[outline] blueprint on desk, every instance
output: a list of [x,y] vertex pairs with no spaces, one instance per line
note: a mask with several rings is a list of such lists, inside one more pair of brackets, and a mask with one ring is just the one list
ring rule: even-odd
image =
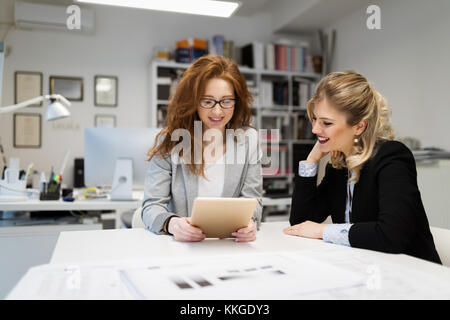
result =
[[213,256],[200,262],[195,258],[188,258],[123,261],[116,265],[109,263],[70,265],[48,264],[31,268],[10,293],[6,299],[186,299],[323,299],[450,299],[450,276],[443,279],[435,275],[393,263],[369,252],[337,246],[336,247],[294,252],[265,253]]

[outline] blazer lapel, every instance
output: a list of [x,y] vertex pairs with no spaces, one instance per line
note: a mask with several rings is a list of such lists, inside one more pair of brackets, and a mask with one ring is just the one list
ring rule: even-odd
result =
[[187,210],[188,216],[191,216],[192,212],[193,202],[196,197],[197,197],[198,193],[198,183],[197,176],[193,174],[189,171],[189,169],[185,163],[181,164],[183,175],[184,184],[184,188],[186,193],[187,206]]

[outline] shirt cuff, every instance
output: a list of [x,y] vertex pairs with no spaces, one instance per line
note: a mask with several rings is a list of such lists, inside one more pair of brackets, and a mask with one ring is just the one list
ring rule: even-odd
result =
[[307,163],[304,161],[300,161],[299,164],[299,176],[304,177],[313,177],[317,175],[317,171],[318,165],[317,163]]
[[331,224],[325,227],[323,231],[323,240],[326,242],[342,245],[350,247],[349,238],[348,236],[350,227],[354,224]]

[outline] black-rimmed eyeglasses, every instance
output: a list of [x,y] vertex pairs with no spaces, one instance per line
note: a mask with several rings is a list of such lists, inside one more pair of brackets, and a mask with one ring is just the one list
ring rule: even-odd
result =
[[229,109],[233,107],[234,107],[236,99],[232,98],[224,99],[218,101],[218,100],[206,98],[202,98],[201,100],[200,98],[200,105],[202,108],[209,109],[213,109],[218,103],[222,109]]

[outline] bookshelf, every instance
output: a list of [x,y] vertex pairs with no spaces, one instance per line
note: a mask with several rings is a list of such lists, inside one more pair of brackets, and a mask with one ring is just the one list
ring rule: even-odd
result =
[[[280,142],[279,146],[280,162],[280,170],[270,173],[263,169],[264,196],[272,198],[289,198],[293,190],[293,179],[298,167],[298,161],[305,159],[315,142],[306,113],[306,103],[310,98],[321,75],[313,73],[276,70],[256,69],[240,66],[240,70],[246,78],[248,87],[254,98],[254,104],[252,108],[252,125],[259,129],[280,129]],[[168,61],[152,61],[150,68],[150,104],[149,127],[162,127],[170,97],[170,92],[175,88],[177,80],[191,64],[179,63]],[[266,139],[261,139],[261,144],[270,145],[270,136]]]

